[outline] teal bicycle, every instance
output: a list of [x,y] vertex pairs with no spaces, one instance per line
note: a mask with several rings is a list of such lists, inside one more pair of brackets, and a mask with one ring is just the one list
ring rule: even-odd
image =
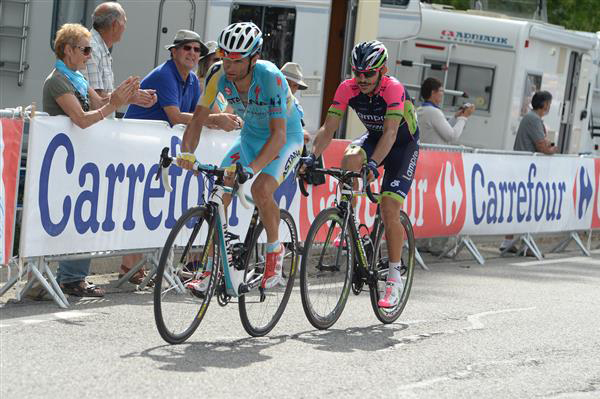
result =
[[[208,197],[204,204],[190,209],[179,218],[170,233],[162,250],[155,279],[154,296],[154,312],[156,325],[162,338],[170,344],[179,344],[189,338],[198,327],[205,315],[212,298],[216,297],[221,307],[237,301],[243,327],[252,336],[263,336],[273,329],[283,314],[292,290],[298,261],[297,229],[292,216],[282,209],[279,231],[280,242],[284,244],[286,253],[283,265],[283,279],[278,286],[267,290],[260,287],[266,261],[266,234],[255,206],[244,241],[229,231],[222,196],[228,191],[224,184],[224,177],[233,172],[235,181],[232,193],[244,207],[250,207],[243,193],[243,184],[249,177],[239,163],[234,170],[220,168],[195,162],[195,170],[203,176],[210,188]],[[162,150],[157,179],[160,174],[166,191],[172,190],[168,180],[168,169],[176,159],[169,157],[169,148]],[[213,264],[206,291],[200,292],[186,288],[186,283],[202,275],[209,266],[210,258]]]

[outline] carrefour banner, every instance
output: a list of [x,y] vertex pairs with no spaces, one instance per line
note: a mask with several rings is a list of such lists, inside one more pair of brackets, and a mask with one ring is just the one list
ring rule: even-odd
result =
[[[485,235],[554,232],[587,229],[600,227],[600,200],[597,189],[600,185],[600,160],[596,159],[567,156],[480,154],[426,150],[421,150],[415,171],[409,170],[414,176],[413,184],[404,204],[404,210],[410,217],[417,238],[441,236],[468,235]],[[326,184],[310,189],[310,197],[301,199],[300,214],[301,237],[306,233],[318,210],[331,205],[337,196],[335,180],[327,177]],[[329,167],[339,167],[347,141],[338,141],[331,144],[324,156],[324,166]],[[361,222],[370,226],[375,216],[376,206],[368,203],[368,198],[358,198],[356,210]],[[381,178],[373,186],[374,191],[380,188]]]
[[6,264],[12,254],[18,182],[18,175],[21,156],[21,147],[23,131],[23,120],[15,119],[1,119],[0,128],[0,264]]
[[[179,151],[183,127],[170,128],[163,123],[122,120],[105,120],[82,131],[66,117],[35,117],[31,123],[20,253],[22,257],[128,249],[160,248],[180,215],[191,207],[204,202],[212,182],[176,167],[170,167],[169,177],[173,192],[167,194],[160,180],[155,180],[160,150],[167,145],[174,156]],[[551,232],[600,228],[600,199],[598,194],[600,159],[554,156],[526,156],[435,151],[423,149],[420,153],[416,168],[408,168],[414,179],[403,208],[410,217],[417,237]],[[333,205],[339,196],[335,179],[327,177],[325,184],[308,188],[310,197],[302,197],[292,175],[275,192],[280,207],[289,210],[295,219],[302,239],[306,236],[311,223],[321,210]],[[219,164],[239,133],[204,130],[196,155],[202,162]],[[228,222],[234,232],[243,237],[250,219],[250,211],[243,208],[234,199],[228,215]],[[339,167],[348,140],[334,140],[323,155],[324,167]],[[361,222],[371,227],[377,208],[365,197],[358,197],[356,211]],[[380,179],[372,185],[374,191],[380,191]]]
[[[152,248],[162,247],[170,230],[180,215],[194,205],[203,203],[212,181],[172,166],[169,171],[170,184],[175,189],[170,193],[166,192],[160,179],[155,180],[160,152],[163,147],[170,147],[172,156],[179,152],[183,128],[179,126],[171,128],[162,123],[122,120],[105,120],[83,130],[74,125],[67,117],[37,117],[32,120],[29,137],[27,172],[20,256],[25,257],[113,250]],[[219,164],[239,133],[204,130],[196,154],[201,162]],[[229,223],[235,233],[244,235],[252,213],[234,202],[230,208]],[[281,206],[297,214],[292,200],[297,187],[290,178],[280,188],[276,195]],[[247,183],[246,194],[251,193]]]

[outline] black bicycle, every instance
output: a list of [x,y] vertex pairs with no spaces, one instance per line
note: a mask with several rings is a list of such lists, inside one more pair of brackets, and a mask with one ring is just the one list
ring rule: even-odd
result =
[[[297,229],[292,216],[285,210],[280,210],[281,218],[279,229],[280,242],[284,245],[286,253],[284,259],[282,280],[278,285],[267,290],[260,287],[266,260],[266,233],[255,206],[244,241],[240,242],[239,237],[228,230],[223,201],[225,174],[235,174],[235,182],[232,194],[237,196],[243,206],[249,207],[241,186],[249,177],[240,165],[236,165],[234,170],[196,163],[194,169],[206,177],[208,186],[212,185],[208,198],[203,205],[191,208],[180,217],[171,231],[162,250],[155,278],[154,299],[154,311],[157,328],[163,339],[172,344],[182,343],[193,334],[202,320],[213,296],[217,298],[219,305],[224,306],[237,299],[239,304],[239,313],[244,328],[251,336],[263,336],[273,329],[282,315],[292,291],[297,265]],[[163,185],[167,191],[171,191],[167,171],[174,159],[168,156],[169,148],[162,151],[158,175],[162,175]],[[207,272],[211,261],[213,266],[204,291],[187,288],[186,284]],[[208,181],[209,177],[215,178],[214,182]]]
[[[352,201],[355,196],[366,194],[373,203],[379,202],[367,182],[367,169],[363,168],[360,173],[331,168],[326,170],[316,168],[307,173],[326,174],[338,180],[339,200],[331,207],[323,210],[317,215],[310,228],[303,247],[300,276],[301,298],[305,314],[312,325],[319,329],[326,329],[332,326],[339,318],[346,304],[350,290],[356,295],[360,294],[367,285],[369,289],[372,307],[378,319],[383,323],[391,323],[398,319],[406,305],[409,297],[414,273],[415,253],[415,242],[412,226],[408,215],[401,211],[400,218],[404,235],[404,247],[402,251],[402,267],[401,271],[404,287],[398,304],[392,308],[382,308],[378,306],[378,301],[384,294],[389,265],[383,224],[378,204],[374,225],[371,229],[364,225],[358,225]],[[363,183],[363,191],[353,191],[352,184],[353,178],[361,178]],[[305,178],[300,175],[299,184],[302,195],[309,196],[304,184]]]

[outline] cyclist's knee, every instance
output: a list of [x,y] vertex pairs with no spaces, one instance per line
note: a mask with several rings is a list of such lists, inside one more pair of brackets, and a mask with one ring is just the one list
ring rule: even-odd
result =
[[272,176],[262,173],[256,179],[251,188],[252,197],[257,205],[259,205],[266,202],[273,201],[273,196],[278,186],[277,181]]
[[385,219],[392,220],[399,217],[401,208],[402,210],[403,200],[400,196],[396,195],[392,196],[388,195],[382,195],[380,206],[383,218]]

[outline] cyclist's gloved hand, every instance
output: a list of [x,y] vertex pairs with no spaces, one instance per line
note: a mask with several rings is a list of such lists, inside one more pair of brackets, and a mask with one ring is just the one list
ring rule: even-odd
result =
[[315,166],[317,157],[316,156],[315,154],[311,153],[311,154],[305,157],[301,157],[300,160],[300,162],[308,168],[312,168]]
[[179,153],[177,156],[177,164],[181,167],[187,169],[193,169],[194,163],[196,162],[196,158],[194,153]]
[[373,175],[375,179],[379,177],[379,172],[377,168],[378,167],[376,162],[372,159],[368,161],[367,166],[368,170],[373,173]]

